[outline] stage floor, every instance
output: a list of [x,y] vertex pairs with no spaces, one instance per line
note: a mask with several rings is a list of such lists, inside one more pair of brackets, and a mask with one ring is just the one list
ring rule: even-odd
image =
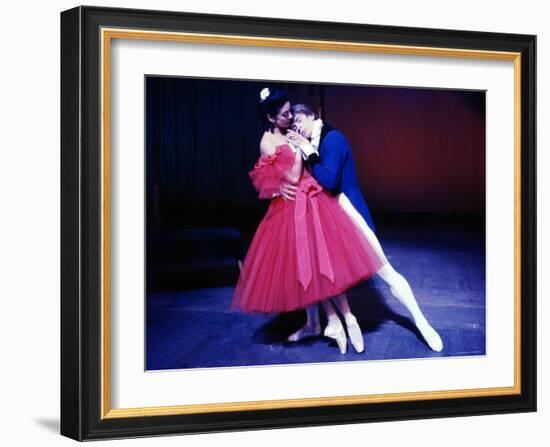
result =
[[483,231],[455,225],[430,228],[423,225],[406,229],[388,226],[380,235],[380,241],[388,258],[396,270],[408,280],[420,306],[429,321],[442,337],[445,347],[441,354],[431,351],[416,330],[405,308],[394,298],[386,284],[376,277],[348,291],[350,305],[362,328],[365,342],[365,352],[357,354],[348,342],[348,353],[342,356],[334,342],[322,336],[307,339],[294,343],[285,342],[286,337],[300,326],[305,317],[304,312],[270,316],[249,315],[230,310],[233,287],[208,288],[149,294],[147,298],[146,370],[194,368],[214,368],[235,366],[406,359],[415,358],[485,355],[485,248]]

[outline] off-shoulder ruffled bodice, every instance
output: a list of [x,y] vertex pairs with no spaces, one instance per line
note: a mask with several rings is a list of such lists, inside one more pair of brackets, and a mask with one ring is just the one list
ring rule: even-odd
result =
[[274,154],[268,156],[264,155],[260,156],[249,175],[255,188],[259,193],[259,198],[272,198],[274,193],[277,193],[282,182],[286,180],[295,162],[295,155],[288,144],[282,144],[277,146]]

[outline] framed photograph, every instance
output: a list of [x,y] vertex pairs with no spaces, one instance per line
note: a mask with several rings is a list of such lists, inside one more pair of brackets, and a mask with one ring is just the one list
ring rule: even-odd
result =
[[61,13],[61,434],[83,440],[536,411],[536,182],[535,175],[536,35],[526,35],[90,7],[78,7]]

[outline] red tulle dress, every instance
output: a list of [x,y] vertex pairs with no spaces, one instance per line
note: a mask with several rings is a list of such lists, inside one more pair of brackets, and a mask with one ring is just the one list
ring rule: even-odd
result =
[[[308,171],[304,169],[299,181],[295,201],[286,201],[280,197],[273,198],[265,215],[258,227],[248,250],[234,294],[231,307],[248,312],[275,313],[300,309],[341,293],[374,275],[382,265],[382,261],[360,230],[338,203],[338,199],[325,191]],[[274,156],[261,156],[249,174],[260,198],[272,198],[296,163],[302,163],[287,143],[277,146]]]

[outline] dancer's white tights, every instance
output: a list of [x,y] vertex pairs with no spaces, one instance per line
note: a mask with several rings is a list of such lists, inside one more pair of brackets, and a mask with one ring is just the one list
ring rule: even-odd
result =
[[[339,318],[333,305],[338,309],[346,321],[347,322],[356,321],[355,317],[352,313],[345,293],[343,293],[321,302],[329,324],[333,324],[337,325],[339,321]],[[319,321],[318,309],[317,305],[313,305],[306,308],[307,318],[306,327],[314,327]]]
[[340,205],[352,219],[384,262],[383,266],[377,273],[381,279],[388,284],[392,293],[407,309],[411,314],[417,327],[433,350],[438,351],[442,349],[443,345],[439,336],[429,324],[418,305],[411,288],[406,279],[393,268],[386,257],[376,236],[363,218],[351,203],[345,194],[341,193],[338,197]]
[[335,340],[337,343],[341,353],[345,354],[347,350],[347,341],[345,332],[342,324],[332,304],[330,299],[327,299],[321,302],[321,306],[322,305],[327,317],[327,325],[324,331],[324,335]]
[[347,299],[346,294],[341,294],[332,298],[332,301],[346,320],[347,319],[353,317],[353,315],[349,306]]

